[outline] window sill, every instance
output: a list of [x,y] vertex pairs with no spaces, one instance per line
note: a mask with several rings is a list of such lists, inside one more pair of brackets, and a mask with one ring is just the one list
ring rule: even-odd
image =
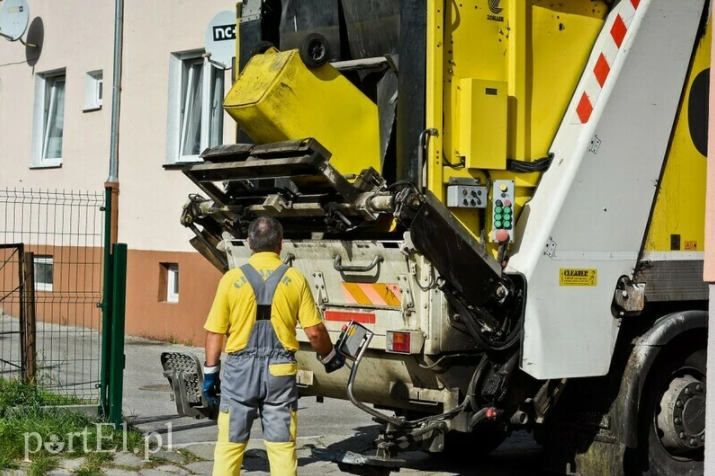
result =
[[52,162],[48,161],[45,163],[34,163],[29,165],[30,170],[31,169],[45,169],[60,168],[63,166],[62,165],[61,161]]
[[98,106],[85,106],[82,111],[83,111],[83,113],[93,112],[102,110],[102,106],[100,105]]
[[163,164],[163,168],[169,170],[178,169],[182,169],[187,166],[192,165],[200,164],[204,162],[202,160],[198,160],[196,161],[183,161]]

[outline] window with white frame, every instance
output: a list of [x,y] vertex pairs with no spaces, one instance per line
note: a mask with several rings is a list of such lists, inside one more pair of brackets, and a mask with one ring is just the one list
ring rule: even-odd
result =
[[99,70],[98,71],[94,71],[86,73],[85,98],[84,111],[89,111],[101,109],[103,102],[103,71]]
[[53,269],[54,265],[52,256],[34,256],[34,272],[35,290],[40,291],[49,292],[53,291]]
[[66,76],[64,70],[50,73],[38,74],[36,78],[35,99],[35,109],[33,149],[33,166],[57,166],[61,164],[63,145]]
[[166,300],[167,302],[178,303],[179,299],[179,271],[178,264],[167,264],[167,283]]
[[167,164],[197,161],[199,155],[204,149],[222,144],[223,124],[224,71],[217,68],[199,53],[173,54],[170,68],[169,103],[169,128],[167,154]]

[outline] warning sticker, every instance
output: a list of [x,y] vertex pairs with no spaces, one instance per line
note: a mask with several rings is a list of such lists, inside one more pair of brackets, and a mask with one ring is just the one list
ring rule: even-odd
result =
[[685,241],[684,245],[684,249],[687,251],[697,251],[698,249],[698,245],[697,241]]
[[597,286],[597,269],[560,269],[559,282],[560,286]]

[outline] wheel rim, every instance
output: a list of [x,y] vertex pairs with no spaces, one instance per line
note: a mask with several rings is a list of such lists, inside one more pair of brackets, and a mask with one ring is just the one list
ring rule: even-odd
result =
[[663,449],[673,458],[680,461],[686,461],[703,452],[705,441],[705,411],[706,389],[704,376],[697,369],[689,368],[684,368],[674,373],[664,388],[659,404],[655,406],[654,428]]
[[309,45],[308,50],[310,56],[314,61],[318,62],[322,61],[325,57],[326,53],[326,49],[324,45],[319,41],[314,41]]

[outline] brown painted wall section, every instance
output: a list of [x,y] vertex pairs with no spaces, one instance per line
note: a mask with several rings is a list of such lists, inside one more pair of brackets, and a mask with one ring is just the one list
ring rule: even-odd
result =
[[[187,343],[199,346],[204,343],[204,333],[203,326],[213,300],[221,274],[199,254],[194,252],[172,252],[129,250],[128,255],[126,324],[126,334]],[[179,270],[179,301],[175,303],[165,302],[166,274],[161,263],[177,263]]]
[[[36,320],[66,326],[73,326],[98,329],[101,325],[101,309],[96,305],[101,301],[102,281],[102,249],[93,247],[51,246],[45,245],[25,245],[25,252],[34,252],[36,257],[46,256],[53,258],[53,287],[51,292],[35,289]],[[13,249],[0,249],[0,298],[5,297],[0,304],[3,313],[13,317],[19,317],[20,301],[19,291],[15,291],[19,283],[18,268],[18,256]]]

